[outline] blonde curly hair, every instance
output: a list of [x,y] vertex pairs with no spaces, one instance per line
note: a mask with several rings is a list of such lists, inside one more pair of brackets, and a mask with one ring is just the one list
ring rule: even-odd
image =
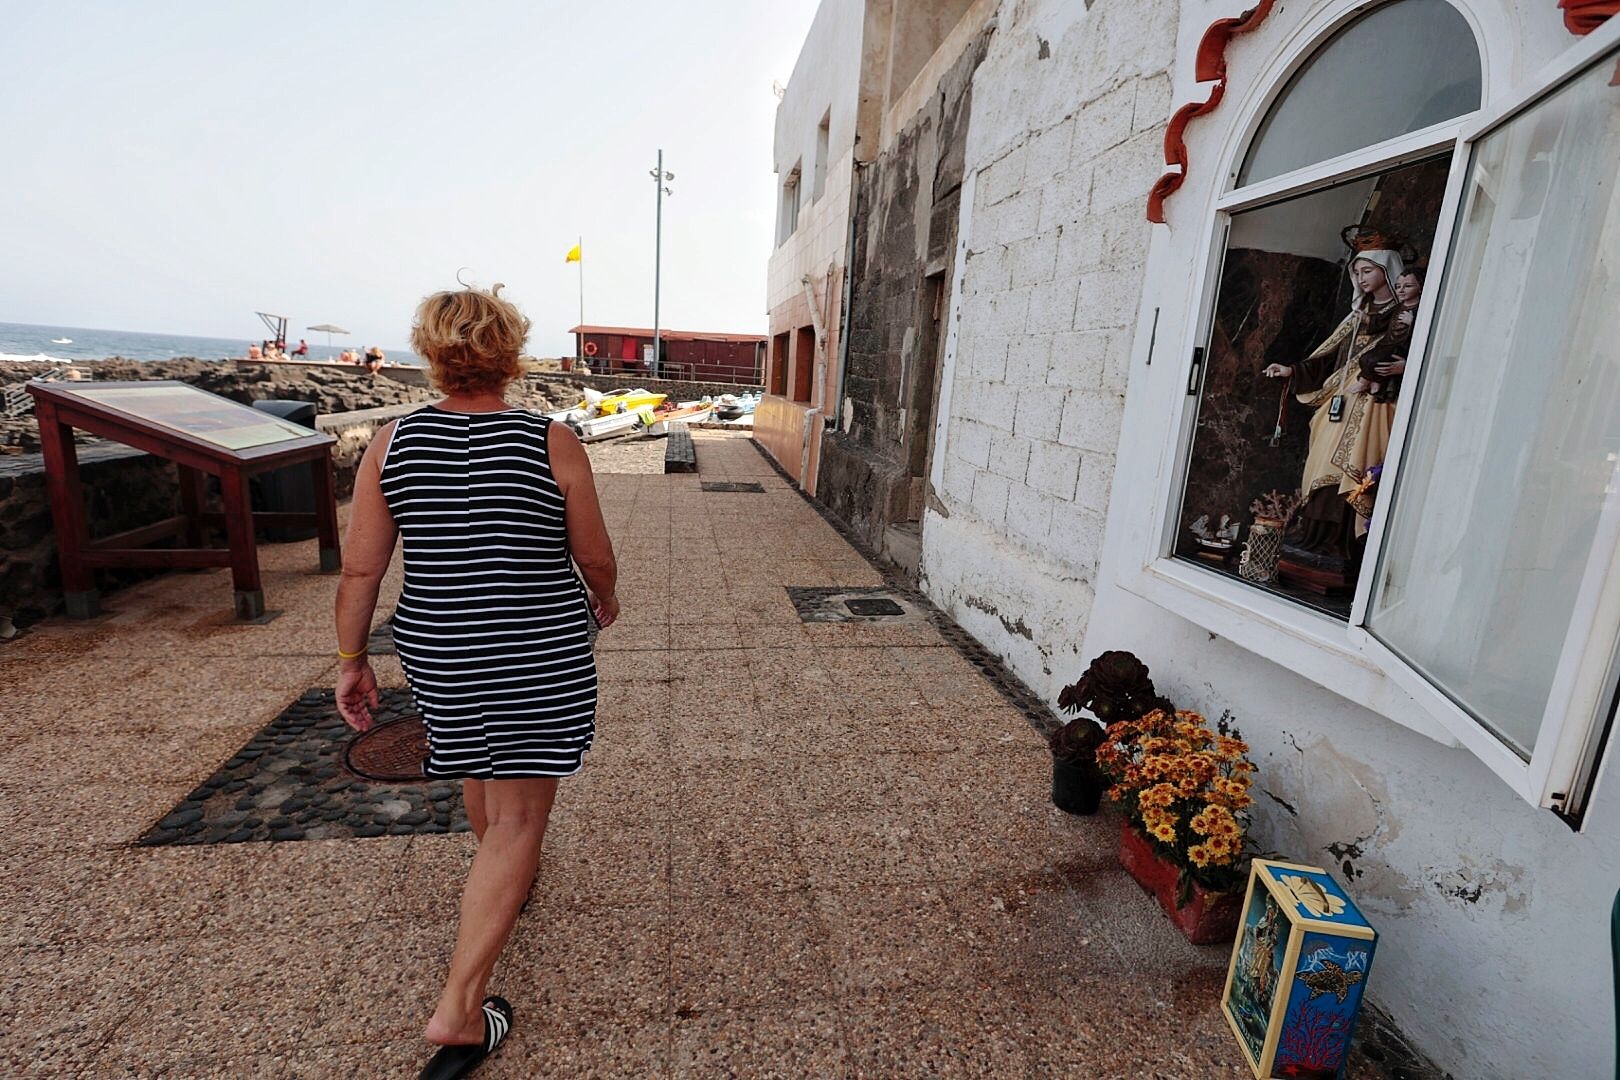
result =
[[498,297],[502,286],[499,282],[487,291],[474,288],[438,292],[428,296],[418,305],[410,336],[411,349],[428,361],[431,381],[438,390],[446,395],[500,392],[525,372],[520,358],[531,324],[512,303]]

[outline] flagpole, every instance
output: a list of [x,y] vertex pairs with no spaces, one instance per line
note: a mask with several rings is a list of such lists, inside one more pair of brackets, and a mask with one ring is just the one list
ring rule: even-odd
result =
[[576,360],[583,363],[584,316],[583,293],[583,258],[582,237],[581,233],[578,245],[580,252],[580,257],[578,261],[579,287],[579,324],[582,328],[580,333],[576,336]]

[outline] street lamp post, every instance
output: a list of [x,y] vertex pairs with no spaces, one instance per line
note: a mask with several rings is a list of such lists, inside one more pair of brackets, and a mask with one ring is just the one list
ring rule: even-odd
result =
[[649,173],[655,181],[656,196],[655,245],[654,348],[653,366],[655,375],[661,375],[661,335],[660,312],[661,260],[661,209],[663,196],[672,192],[664,183],[674,179],[673,173],[666,172],[663,167],[663,151],[659,148],[656,168]]

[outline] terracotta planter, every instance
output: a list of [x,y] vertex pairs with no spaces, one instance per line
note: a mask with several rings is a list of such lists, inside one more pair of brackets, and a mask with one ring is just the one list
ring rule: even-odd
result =
[[1162,909],[1188,940],[1195,944],[1212,944],[1232,941],[1235,936],[1242,908],[1243,893],[1239,892],[1212,893],[1193,881],[1188,903],[1177,905],[1178,868],[1155,852],[1150,841],[1127,820],[1122,822],[1120,856],[1121,864],[1145,890],[1155,895]]

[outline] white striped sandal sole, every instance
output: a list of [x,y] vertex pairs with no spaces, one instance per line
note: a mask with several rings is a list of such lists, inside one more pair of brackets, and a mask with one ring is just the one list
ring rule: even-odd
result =
[[503,997],[492,995],[484,1000],[482,1007],[485,1035],[483,1043],[441,1047],[420,1073],[418,1080],[459,1080],[472,1074],[503,1042],[511,1028],[514,1014],[512,1007]]

